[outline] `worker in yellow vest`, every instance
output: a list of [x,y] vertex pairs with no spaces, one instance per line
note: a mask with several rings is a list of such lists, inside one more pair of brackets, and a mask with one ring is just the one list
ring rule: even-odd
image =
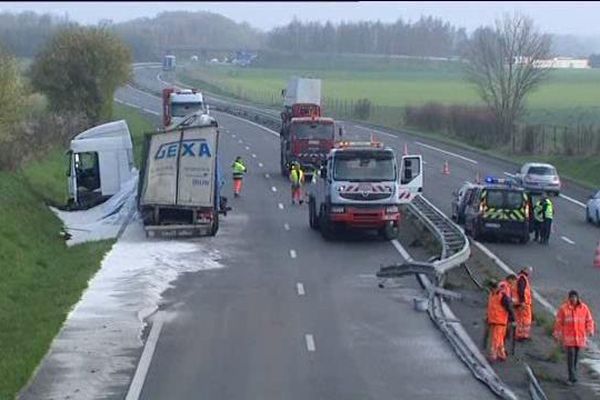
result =
[[291,169],[290,176],[291,185],[292,203],[293,205],[297,201],[301,205],[303,201],[302,185],[304,184],[304,174],[300,167],[300,163],[294,162]]

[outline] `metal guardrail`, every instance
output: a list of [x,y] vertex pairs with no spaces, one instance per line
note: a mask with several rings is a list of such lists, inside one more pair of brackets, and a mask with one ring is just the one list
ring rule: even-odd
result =
[[528,376],[529,384],[529,392],[532,400],[548,400],[532,370],[528,364],[525,364],[525,368]]

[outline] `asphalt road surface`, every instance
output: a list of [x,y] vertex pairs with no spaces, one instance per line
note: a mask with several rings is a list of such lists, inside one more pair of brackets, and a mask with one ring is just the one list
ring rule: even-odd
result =
[[[328,243],[308,227],[307,206],[292,206],[289,185],[279,174],[279,142],[275,134],[248,122],[225,114],[213,112],[221,126],[220,155],[224,171],[228,171],[235,156],[242,155],[249,170],[241,197],[233,199],[230,178],[224,191],[234,209],[221,223],[225,233],[236,237],[222,262],[224,269],[185,275],[165,294],[163,308],[170,316],[162,329],[141,393],[143,399],[442,399],[449,397],[467,399],[494,399],[485,386],[475,380],[425,314],[413,311],[412,300],[422,294],[413,278],[406,279],[401,289],[379,290],[373,275],[382,264],[401,261],[401,256],[391,243],[373,236],[351,237]],[[126,87],[116,94],[119,100],[158,115],[161,109],[160,99]],[[238,226],[233,232],[227,225]]]
[[[528,265],[534,267],[533,286],[556,307],[561,304],[570,289],[578,290],[583,299],[590,305],[596,319],[600,318],[600,269],[594,268],[592,264],[595,250],[600,239],[600,229],[585,221],[585,203],[591,191],[563,181],[563,191],[560,198],[553,198],[555,211],[554,228],[548,247],[532,241],[525,245],[507,242],[483,243],[496,255],[515,270]],[[508,174],[513,174],[518,169],[515,165],[473,152],[415,137],[406,132],[391,135],[385,132],[381,132],[353,123],[343,123],[348,138],[361,138],[365,140],[372,133],[386,144],[397,149],[400,155],[406,143],[410,153],[422,154],[425,161],[424,194],[431,202],[448,215],[451,215],[452,191],[457,190],[466,181],[474,181],[478,172],[482,179],[486,176],[504,177]],[[136,81],[145,87],[156,88],[163,84],[156,78],[162,70],[154,68],[145,68],[136,70]],[[445,161],[449,164],[450,176],[441,174]],[[273,153],[271,157],[275,160],[279,154]]]

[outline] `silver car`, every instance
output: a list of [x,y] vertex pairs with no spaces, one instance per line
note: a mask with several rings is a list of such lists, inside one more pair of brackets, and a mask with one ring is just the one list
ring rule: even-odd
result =
[[553,165],[541,163],[526,163],[515,176],[516,180],[522,187],[531,192],[537,193],[546,192],[552,193],[558,196],[560,194],[561,186],[561,182],[558,174]]
[[591,195],[586,205],[586,218],[588,222],[596,224],[600,226],[600,190],[595,195]]

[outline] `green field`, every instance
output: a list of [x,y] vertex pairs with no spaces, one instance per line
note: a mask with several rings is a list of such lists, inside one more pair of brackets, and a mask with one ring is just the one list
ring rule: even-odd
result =
[[[306,68],[301,69],[263,68],[239,68],[227,66],[204,66],[185,69],[180,76],[182,80],[192,83],[197,83],[201,81],[210,82],[227,92],[246,99],[274,105],[280,105],[280,93],[290,76],[297,75],[321,78],[323,82],[323,94],[326,101],[354,101],[364,98],[369,99],[374,106],[397,107],[404,107],[408,105],[421,105],[428,102],[437,102],[445,104],[482,104],[474,88],[463,80],[461,72],[455,66],[446,68],[422,66],[418,69],[412,66],[400,69],[366,70],[331,70],[327,69],[313,70]],[[600,68],[589,70],[557,70],[552,72],[548,82],[531,95],[527,102],[529,113],[527,117],[528,122],[563,125],[570,125],[578,121],[589,123],[600,123]]]
[[[71,308],[79,299],[89,280],[97,270],[104,255],[112,245],[112,239],[67,247],[60,233],[62,223],[45,205],[46,201],[64,204],[66,192],[66,162],[63,148],[57,148],[39,161],[28,165],[16,173],[0,172],[0,213],[2,220],[0,227],[0,335],[0,399],[12,399],[29,378],[49,347]],[[126,118],[136,144],[140,142],[142,132],[150,130],[151,125],[134,110],[115,105],[115,119]]]

